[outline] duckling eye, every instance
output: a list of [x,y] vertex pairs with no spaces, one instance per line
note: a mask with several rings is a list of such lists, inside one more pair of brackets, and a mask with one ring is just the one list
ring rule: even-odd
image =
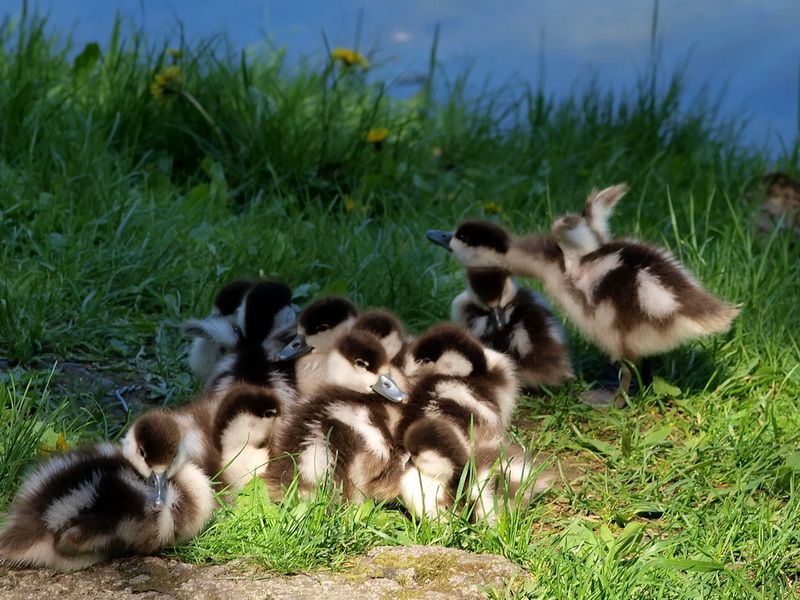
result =
[[360,358],[355,360],[355,365],[361,368],[367,368],[369,367],[369,363],[363,359]]
[[431,358],[425,357],[423,358],[422,358],[417,362],[419,362],[424,365],[430,364],[433,362]]
[[232,328],[235,334],[236,333],[237,335],[241,335],[242,332],[240,327],[236,325],[233,325]]
[[219,355],[221,356],[225,356],[228,352],[228,349],[225,347],[220,347],[219,351]]
[[146,454],[143,447],[141,446],[140,445],[137,449],[138,454],[144,459],[146,456]]
[[326,324],[322,324],[318,326],[316,330],[317,333],[321,333],[329,330],[331,328]]
[[466,235],[462,233],[462,234],[457,235],[456,238],[464,244],[470,247],[471,243],[471,242],[470,238]]

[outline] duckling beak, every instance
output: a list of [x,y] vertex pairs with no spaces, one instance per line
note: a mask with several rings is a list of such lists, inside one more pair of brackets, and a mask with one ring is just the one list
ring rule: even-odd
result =
[[307,354],[313,350],[313,348],[307,344],[304,334],[298,334],[281,350],[276,355],[276,361],[286,361],[296,359]]
[[405,393],[391,377],[389,374],[380,374],[377,382],[371,386],[372,390],[383,397],[393,402],[400,403],[407,403],[409,398],[407,393]]
[[455,235],[451,232],[444,231],[438,230],[428,230],[426,234],[427,238],[432,242],[443,247],[448,250],[451,250],[450,246],[450,242]]
[[153,488],[151,494],[152,508],[157,512],[162,511],[165,507],[168,479],[165,472],[160,473],[153,471],[147,480],[147,485]]
[[506,327],[507,323],[505,316],[500,306],[496,306],[491,308],[491,313],[494,324],[497,330],[501,331]]

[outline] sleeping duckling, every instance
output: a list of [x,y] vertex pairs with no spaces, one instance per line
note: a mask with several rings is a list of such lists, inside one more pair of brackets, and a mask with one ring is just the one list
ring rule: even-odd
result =
[[[221,358],[225,355],[236,342],[236,334],[241,325],[238,320],[237,310],[242,304],[247,293],[253,286],[255,282],[251,280],[236,280],[223,287],[216,296],[210,315],[204,319],[204,326],[199,329],[193,326],[197,320],[188,320],[184,327],[184,333],[193,338],[189,359],[190,368],[194,375],[204,384],[208,382]],[[214,333],[209,335],[209,329]]]
[[383,346],[375,336],[365,331],[352,330],[340,337],[328,355],[324,367],[324,383],[314,395],[304,398],[279,429],[276,459],[269,464],[265,478],[272,498],[280,498],[296,473],[299,492],[304,495],[312,494],[318,486],[329,482],[340,488],[346,500],[360,500],[366,497],[381,498],[394,496],[385,480],[385,472],[391,468],[395,457],[391,424],[399,421],[400,404],[407,400],[407,396],[388,375],[391,364]]
[[459,483],[472,457],[480,454],[485,447],[494,448],[504,436],[516,403],[518,384],[513,364],[507,356],[483,346],[465,330],[451,324],[442,324],[434,327],[418,338],[411,348],[406,372],[411,386],[411,402],[406,409],[395,434],[410,455],[409,469],[401,476],[400,494],[409,509],[419,515],[434,516],[438,511],[451,505],[456,497]]
[[351,328],[358,314],[358,309],[349,299],[339,296],[327,296],[313,302],[302,310],[298,318],[297,335],[278,354],[279,361],[295,360],[297,390],[302,397],[315,393],[325,382],[326,372],[325,367],[330,353],[339,337]]
[[[430,231],[428,238],[452,250],[457,260],[466,267],[493,266],[507,269],[515,275],[537,278],[578,329],[608,354],[612,360],[622,360],[620,386],[613,394],[593,393],[586,399],[594,403],[613,401],[619,407],[623,407],[633,374],[626,362],[666,352],[696,337],[727,331],[738,312],[737,308],[723,302],[708,292],[666,251],[643,242],[631,240],[604,241],[606,233],[598,234],[585,215],[568,215],[554,221],[551,235],[539,234],[513,240],[500,226],[482,221],[466,221],[453,233]],[[594,192],[591,198],[604,192]]]
[[12,505],[9,518],[0,536],[0,561],[16,565],[39,566],[65,570],[79,569],[119,556],[134,554],[150,555],[164,547],[185,542],[199,533],[212,513],[213,496],[207,479],[198,467],[186,460],[174,436],[175,425],[172,421],[164,430],[157,423],[153,436],[144,435],[135,441],[136,464],[128,460],[121,449],[111,444],[99,444],[73,450],[45,461],[23,484]]
[[525,385],[536,388],[542,385],[557,385],[574,376],[568,350],[564,338],[563,330],[544,299],[533,291],[518,288],[508,271],[495,267],[467,269],[467,290],[454,299],[451,308],[453,322],[465,327],[486,346],[510,356],[517,364],[519,377]]

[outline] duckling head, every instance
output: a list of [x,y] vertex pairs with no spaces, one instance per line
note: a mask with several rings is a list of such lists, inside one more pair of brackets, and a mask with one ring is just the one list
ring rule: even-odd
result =
[[166,503],[167,487],[171,476],[182,466],[185,453],[182,431],[178,422],[173,416],[165,412],[156,410],[147,413],[134,422],[123,441],[123,453],[133,466],[147,481],[152,488],[152,508],[158,512],[163,509]]
[[475,267],[467,269],[467,280],[470,295],[474,301],[491,312],[496,330],[503,330],[507,325],[503,308],[509,304],[517,293],[517,287],[513,280],[509,271],[498,267]]
[[364,330],[351,330],[338,339],[327,361],[327,382],[361,393],[376,393],[392,402],[407,402],[408,396],[390,376],[391,363],[384,347],[376,336]]
[[479,220],[468,220],[460,224],[454,232],[450,232],[435,230],[428,230],[427,235],[429,240],[452,251],[454,256],[465,267],[480,266],[489,266],[504,267],[506,263],[505,256],[511,245],[511,239],[508,233],[501,227],[491,222]]
[[219,361],[234,348],[238,341],[242,325],[238,320],[239,309],[247,293],[255,285],[254,280],[235,280],[226,285],[218,292],[209,316],[204,319],[189,319],[184,323],[183,333],[193,339],[189,360],[190,368],[197,378],[205,382],[211,377]]
[[285,283],[278,281],[266,280],[255,283],[247,294],[244,304],[240,307],[242,327],[241,345],[249,347],[261,346],[269,360],[274,360],[276,356],[297,333],[297,315],[292,300],[291,290]]
[[404,329],[399,319],[389,312],[384,310],[374,309],[363,313],[354,321],[352,328],[354,330],[362,330],[373,334],[379,339],[385,350],[390,360],[394,360],[402,350],[406,336]]
[[312,350],[318,353],[329,353],[337,339],[342,333],[350,328],[358,315],[358,309],[350,300],[344,297],[335,295],[321,298],[308,305],[299,315],[297,336],[288,342],[284,348],[278,353],[278,360],[290,360],[296,358]]
[[569,214],[558,218],[552,223],[551,231],[558,245],[566,257],[575,256],[580,257],[595,251],[602,245],[602,241],[598,235],[592,228],[585,217],[575,214]]
[[408,376],[431,374],[444,375],[456,377],[467,377],[481,374],[486,372],[488,367],[485,353],[482,345],[467,331],[453,324],[445,323],[433,327],[417,339],[411,349],[406,372]]
[[432,418],[422,418],[411,425],[404,434],[403,446],[410,455],[408,466],[414,466],[421,473],[433,479],[449,480],[455,475],[458,468],[466,464],[469,460],[469,442],[460,435],[452,425],[440,419]]

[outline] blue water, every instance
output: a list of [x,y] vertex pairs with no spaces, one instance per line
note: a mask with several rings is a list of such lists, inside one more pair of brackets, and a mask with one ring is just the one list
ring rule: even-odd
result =
[[[71,32],[78,48],[91,41],[107,42],[117,10],[131,26],[141,27],[155,39],[177,40],[179,20],[189,41],[224,31],[237,48],[259,47],[265,39],[288,48],[290,58],[321,57],[328,46],[356,47],[368,53],[375,66],[371,75],[390,82],[392,93],[403,95],[412,92],[414,78],[426,72],[435,26],[440,24],[439,59],[447,75],[455,77],[471,64],[473,89],[479,89],[487,78],[497,87],[510,81],[527,82],[557,99],[578,93],[595,79],[602,87],[621,93],[632,89],[650,62],[653,50],[651,32],[655,3],[646,0],[226,0],[31,0],[29,6],[50,14],[49,25],[52,31]],[[662,0],[658,5],[656,49],[664,82],[675,68],[683,65],[689,100],[705,87],[712,99],[724,93],[721,112],[745,123],[743,141],[779,156],[782,147],[791,145],[798,135],[800,63],[800,0]],[[21,12],[22,0],[0,0],[2,14],[13,17]]]

